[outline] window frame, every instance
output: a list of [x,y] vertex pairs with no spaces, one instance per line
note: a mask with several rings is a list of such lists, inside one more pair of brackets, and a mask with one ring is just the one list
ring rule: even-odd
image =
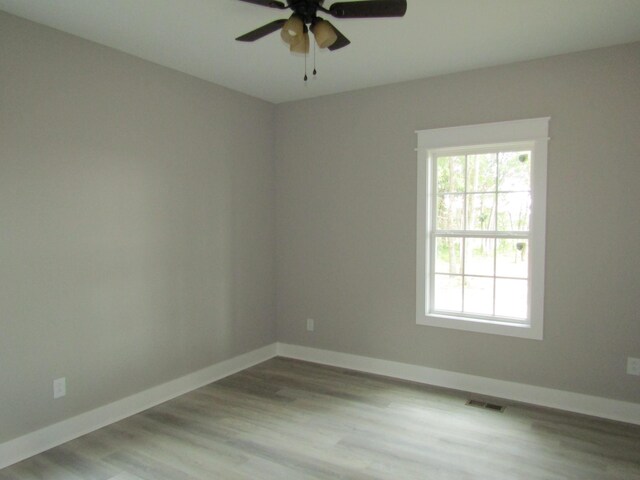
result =
[[[418,142],[417,265],[416,274],[416,324],[541,340],[543,335],[545,241],[546,207],[546,194],[549,117],[416,131]],[[427,288],[432,289],[434,273],[431,268],[432,259],[432,223],[437,192],[434,176],[436,153],[440,154],[444,151],[462,151],[500,148],[517,144],[531,149],[531,204],[529,234],[528,318],[524,321],[510,322],[497,319],[493,316],[453,315],[429,312]]]

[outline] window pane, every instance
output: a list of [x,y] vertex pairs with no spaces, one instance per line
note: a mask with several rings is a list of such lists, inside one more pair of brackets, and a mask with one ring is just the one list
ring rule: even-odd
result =
[[524,239],[499,239],[497,247],[496,270],[496,276],[526,278],[528,277],[528,241]]
[[501,152],[499,156],[499,165],[498,170],[499,174],[498,181],[498,190],[502,192],[509,191],[530,191],[530,175],[531,155],[531,151],[522,151],[520,152]]
[[494,280],[491,278],[483,278],[465,277],[464,286],[464,313],[472,313],[488,315],[493,315],[493,284]]
[[473,275],[494,276],[494,253],[495,239],[489,238],[467,238],[465,241],[465,269],[464,273],[468,275]]
[[527,280],[496,279],[496,315],[512,318],[521,319],[526,319],[527,311]]
[[436,275],[435,274],[434,295],[434,306],[435,310],[442,311],[461,312],[462,308],[462,276]]
[[464,192],[465,186],[464,182],[465,168],[465,156],[452,156],[448,157],[437,157],[437,189],[438,193],[460,193]]
[[436,240],[436,248],[435,271],[438,273],[444,273],[461,274],[461,254],[462,238],[438,237]]
[[436,228],[439,230],[463,230],[464,204],[464,195],[454,194],[438,195],[437,216],[437,223]]
[[487,154],[467,155],[467,192],[483,192],[496,191],[497,162],[495,153]]
[[491,230],[495,230],[495,194],[469,194],[467,197],[467,219],[466,230],[478,230],[482,231]]
[[498,227],[498,231],[529,231],[529,224],[531,197],[530,193],[506,193],[504,194],[498,194],[498,214],[497,219]]

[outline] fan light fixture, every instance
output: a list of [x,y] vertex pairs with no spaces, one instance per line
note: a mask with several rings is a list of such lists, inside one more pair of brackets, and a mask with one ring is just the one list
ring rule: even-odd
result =
[[336,42],[338,37],[334,29],[329,22],[324,20],[320,20],[311,26],[311,30],[314,35],[318,47],[323,48],[328,48]]
[[285,23],[282,28],[281,34],[281,38],[288,44],[292,47],[302,41],[303,31],[305,27],[303,20],[297,15],[293,14]]
[[[281,39],[290,46],[290,51],[296,53],[309,53],[309,47],[310,43],[308,29],[300,17],[294,14],[284,24],[281,31]],[[318,47],[322,49],[330,47],[337,41],[338,37],[336,32],[329,22],[320,19],[311,26],[310,29],[314,36]]]
[[305,27],[305,32],[300,36],[300,40],[295,43],[290,45],[290,51],[294,53],[298,53],[305,54],[309,53],[310,47],[310,41],[308,32]]

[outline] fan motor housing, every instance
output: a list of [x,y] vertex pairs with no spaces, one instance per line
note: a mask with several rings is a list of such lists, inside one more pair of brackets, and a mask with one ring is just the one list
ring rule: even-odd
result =
[[293,12],[297,15],[303,20],[305,24],[312,24],[317,17],[317,12],[324,0],[299,0],[290,2],[289,6]]

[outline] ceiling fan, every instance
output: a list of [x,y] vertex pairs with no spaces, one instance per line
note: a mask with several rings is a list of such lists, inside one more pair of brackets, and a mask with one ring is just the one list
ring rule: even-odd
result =
[[276,20],[236,38],[237,41],[252,42],[281,29],[281,37],[289,45],[292,52],[299,53],[308,53],[310,44],[308,31],[313,32],[317,46],[334,51],[349,45],[350,41],[328,21],[318,17],[318,11],[339,18],[361,18],[402,17],[406,13],[407,5],[406,0],[376,0],[337,2],[333,3],[328,9],[323,6],[324,0],[288,0],[286,4],[282,1],[272,0],[240,0],[245,2],[281,10],[291,9],[293,13],[289,18]]

